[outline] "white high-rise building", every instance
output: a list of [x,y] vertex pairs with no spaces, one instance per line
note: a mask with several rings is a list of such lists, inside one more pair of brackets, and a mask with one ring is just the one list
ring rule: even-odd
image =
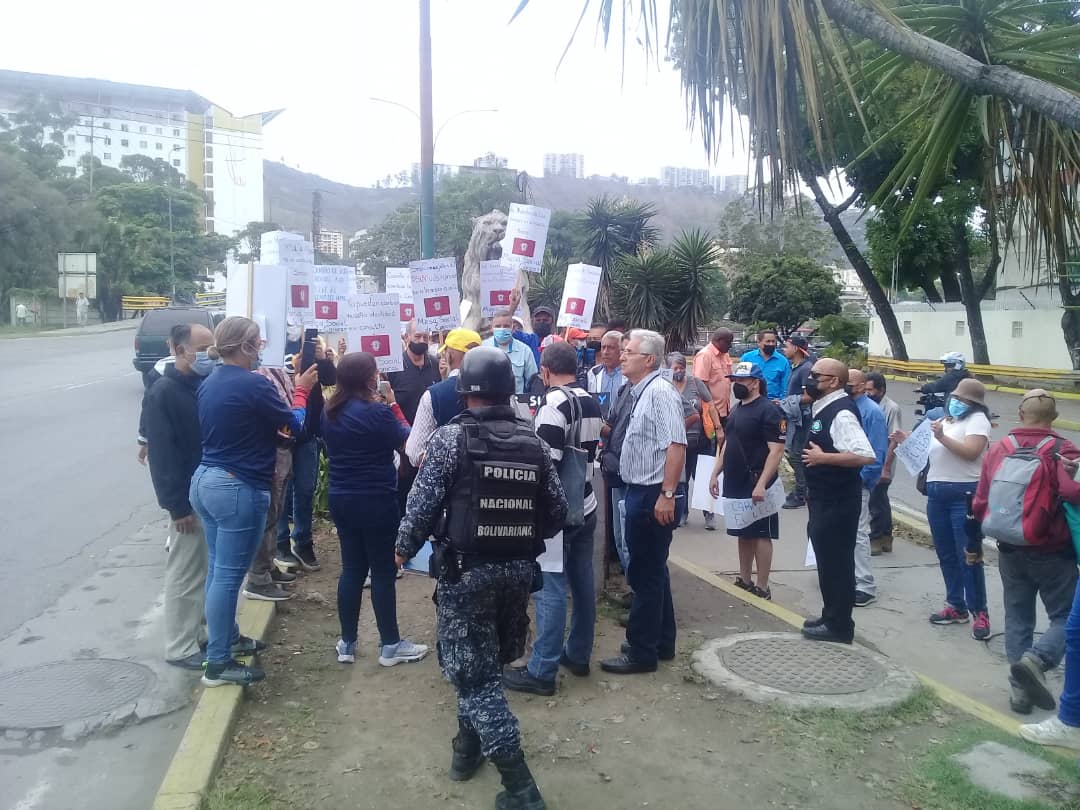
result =
[[344,237],[343,233],[335,231],[331,231],[323,229],[313,238],[314,249],[319,252],[329,255],[333,255],[343,259],[344,256]]
[[663,166],[661,170],[661,185],[668,188],[691,187],[700,187],[705,188],[710,186],[710,177],[707,169],[695,169],[688,167]]
[[712,184],[715,194],[725,193],[740,196],[746,192],[748,187],[748,180],[745,174],[737,175],[717,175],[712,178]]
[[584,155],[579,153],[545,153],[544,158],[543,171],[545,177],[554,176],[565,176],[583,179],[585,175],[584,166]]
[[230,235],[246,227],[249,222],[264,220],[262,149],[262,127],[276,117],[282,110],[236,116],[193,92],[99,80],[0,70],[0,113],[18,110],[21,100],[32,95],[55,100],[76,122],[63,133],[64,156],[60,165],[77,172],[83,155],[91,155],[103,165],[119,169],[124,156],[137,155],[164,160],[197,186],[204,195],[205,226],[208,232]]
[[508,165],[508,160],[506,157],[498,156],[494,152],[489,152],[484,155],[473,160],[473,168],[493,169],[506,168]]

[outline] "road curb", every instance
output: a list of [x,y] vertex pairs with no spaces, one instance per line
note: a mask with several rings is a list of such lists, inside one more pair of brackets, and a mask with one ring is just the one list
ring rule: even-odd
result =
[[[152,806],[153,810],[199,810],[212,783],[229,742],[231,731],[244,697],[244,687],[227,686],[203,690],[181,741],[159,788]],[[271,602],[248,600],[242,597],[237,619],[243,634],[260,639],[266,639],[275,613],[275,605]]]
[[[985,384],[986,390],[1019,395],[1027,394],[1027,389],[993,383]],[[926,382],[915,377],[891,374],[885,374],[886,379],[910,384]],[[1055,398],[1069,400],[1080,401],[1080,393],[1064,391],[1051,391]],[[1054,424],[1067,429],[1078,430],[1080,423],[1071,420],[1057,419]]]

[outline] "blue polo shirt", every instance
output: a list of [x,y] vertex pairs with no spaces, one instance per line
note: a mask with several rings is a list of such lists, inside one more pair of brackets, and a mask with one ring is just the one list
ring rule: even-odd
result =
[[766,380],[768,399],[781,399],[786,397],[791,369],[790,363],[778,348],[771,357],[767,358],[757,349],[746,352],[740,357],[740,362],[749,362],[756,363],[762,370]]
[[862,427],[875,454],[875,463],[861,467],[860,474],[863,485],[867,490],[873,490],[881,476],[884,461],[889,442],[887,425],[884,413],[878,404],[871,400],[869,396],[863,395],[853,401],[858,410]]
[[410,429],[398,421],[391,409],[382,403],[353,398],[347,402],[332,419],[324,412],[322,418],[323,437],[329,461],[329,495],[395,496],[397,492],[398,475],[393,463],[394,450],[403,445],[408,438]]

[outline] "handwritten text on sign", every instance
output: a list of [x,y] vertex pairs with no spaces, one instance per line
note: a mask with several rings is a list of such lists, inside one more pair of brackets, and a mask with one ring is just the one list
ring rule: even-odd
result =
[[348,266],[316,265],[314,269],[313,304],[316,326],[324,333],[342,332],[346,330],[345,311],[349,297],[357,293],[355,268]]
[[415,316],[415,311],[410,268],[387,267],[385,273],[385,293],[390,294],[397,294],[399,298],[399,316],[401,323],[401,333],[406,334],[408,324]]
[[362,351],[372,355],[380,372],[403,371],[403,362],[400,336],[399,301],[397,294],[380,294],[355,295],[350,298],[347,305],[346,320],[347,324],[346,338],[349,351]]
[[921,472],[928,462],[931,442],[933,437],[932,430],[932,420],[924,419],[915,430],[911,432],[907,439],[896,447],[894,455],[903,463],[909,474],[915,477]]
[[288,288],[286,320],[289,325],[300,326],[309,326],[314,324],[314,311],[312,295],[314,280],[314,266],[309,264],[288,264],[287,279]]
[[551,214],[551,210],[523,204],[512,203],[509,208],[505,238],[502,243],[502,253],[501,264],[516,271],[541,272]]
[[457,281],[456,260],[452,257],[409,262],[417,325],[420,330],[428,332],[450,330],[460,325],[460,294]]
[[558,327],[574,327],[588,330],[591,326],[602,272],[600,267],[580,263],[569,265],[557,322]]
[[779,512],[785,502],[786,496],[781,479],[777,478],[773,485],[766,489],[765,500],[760,503],[756,503],[751,499],[722,498],[724,519],[728,529],[737,530],[746,528],[755,522]]
[[481,315],[485,318],[492,318],[498,310],[510,308],[510,296],[517,282],[517,270],[502,264],[500,260],[480,262],[481,302]]

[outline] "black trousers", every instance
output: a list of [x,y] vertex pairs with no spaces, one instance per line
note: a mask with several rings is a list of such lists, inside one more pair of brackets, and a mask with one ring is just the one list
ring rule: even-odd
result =
[[871,492],[869,500],[870,532],[870,539],[872,540],[892,535],[893,524],[890,499],[888,492],[891,481],[879,481]]
[[848,495],[826,499],[812,498],[808,500],[808,533],[817,561],[818,578],[823,601],[822,618],[830,630],[842,636],[851,637],[854,632],[853,610],[856,581],[855,576],[854,551],[861,507],[861,496],[856,490],[855,497]]

